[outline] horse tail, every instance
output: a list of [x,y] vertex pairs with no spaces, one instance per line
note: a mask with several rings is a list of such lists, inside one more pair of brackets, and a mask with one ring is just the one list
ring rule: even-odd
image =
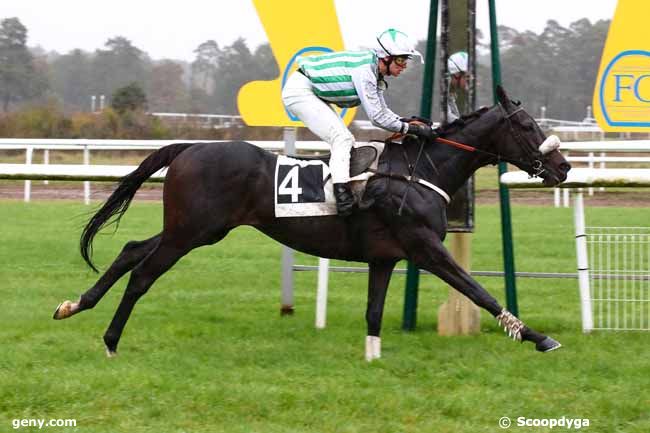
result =
[[145,180],[162,168],[169,166],[178,155],[195,143],[177,143],[163,147],[150,155],[132,172],[121,179],[117,187],[102,206],[91,218],[83,230],[80,240],[80,249],[81,255],[85,262],[96,272],[99,272],[92,262],[92,243],[95,236],[101,229],[108,225],[113,224],[119,225],[120,219],[127,210],[136,192]]

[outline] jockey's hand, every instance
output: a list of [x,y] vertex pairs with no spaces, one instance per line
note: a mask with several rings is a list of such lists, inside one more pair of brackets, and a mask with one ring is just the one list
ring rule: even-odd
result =
[[427,141],[432,141],[438,136],[434,130],[428,125],[420,123],[409,123],[409,128],[407,132],[408,134],[412,134]]
[[409,118],[404,117],[404,118],[399,119],[402,121],[408,123],[415,121],[423,123],[429,126],[432,126],[432,121],[429,119],[414,115]]

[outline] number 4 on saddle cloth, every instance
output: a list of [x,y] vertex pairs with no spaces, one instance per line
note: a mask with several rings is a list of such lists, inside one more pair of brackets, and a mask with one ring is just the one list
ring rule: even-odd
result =
[[[330,171],[328,166],[330,154],[319,156],[278,156],[275,173],[275,217],[299,217],[337,215],[336,205]],[[368,169],[376,170],[379,158],[384,148],[384,143],[378,142],[356,144],[351,153],[350,165],[351,187],[358,202],[362,196],[368,179],[375,174]]]

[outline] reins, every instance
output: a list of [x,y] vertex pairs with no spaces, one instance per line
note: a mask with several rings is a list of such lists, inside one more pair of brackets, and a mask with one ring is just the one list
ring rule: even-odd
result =
[[[500,154],[498,154],[480,149],[473,146],[469,145],[445,138],[441,137],[437,137],[433,140],[465,151],[470,152],[482,153],[491,156],[496,157],[499,162],[503,159]],[[388,137],[386,141],[391,142],[397,141],[404,137],[406,134],[399,133],[395,133]]]
[[[483,150],[467,144],[462,143],[442,137],[436,137],[434,141],[469,152],[481,153],[496,158],[496,164],[503,161],[513,163],[517,163],[530,164],[535,176],[540,176],[543,172],[543,163],[538,159],[534,159],[532,162],[524,160],[520,158],[515,158]],[[508,113],[502,105],[498,103],[498,105],[502,111],[510,129],[515,137],[516,141],[520,143],[526,141],[521,139],[519,134],[513,127],[511,117],[520,112],[524,111],[523,107],[519,107],[510,113]],[[391,141],[396,141],[407,135],[400,133],[394,133],[386,140]]]
[[[437,169],[427,152],[424,152],[425,140],[418,138],[420,146],[415,161],[412,165],[404,149],[403,154],[407,163],[408,175],[404,174],[389,172],[387,173],[372,169],[369,170],[377,175],[402,180],[407,182],[407,186],[401,199],[399,208],[397,214],[401,215],[405,204],[408,192],[413,183],[418,183],[430,189],[435,191],[445,199],[448,205],[451,200],[448,193],[430,182],[417,177],[415,174],[423,153],[432,167],[437,173]],[[470,145],[446,138],[437,136],[433,141],[447,145],[467,152],[480,153],[491,157],[495,159],[497,163],[504,161],[509,162],[514,164],[519,163],[531,166],[532,174],[529,173],[531,177],[540,175],[544,172],[543,163],[538,157],[533,156],[532,161],[525,161],[520,158],[511,158],[500,154],[487,151]],[[512,134],[520,145],[528,143],[521,139],[518,131],[513,127],[511,117],[518,113],[524,111],[522,106],[509,113],[505,109],[501,104],[498,104],[504,115]],[[398,133],[394,133],[384,141],[387,145],[401,139],[408,134]],[[539,152],[533,149],[533,154]]]

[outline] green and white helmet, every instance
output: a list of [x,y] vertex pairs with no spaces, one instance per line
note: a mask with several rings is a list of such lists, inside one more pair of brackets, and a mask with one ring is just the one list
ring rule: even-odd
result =
[[377,36],[378,45],[376,49],[377,53],[380,58],[391,56],[418,56],[423,64],[423,56],[415,48],[415,43],[405,33],[393,28],[389,28]]
[[449,57],[447,62],[449,74],[453,75],[461,72],[464,73],[468,73],[468,54],[464,51],[460,51],[453,54]]

